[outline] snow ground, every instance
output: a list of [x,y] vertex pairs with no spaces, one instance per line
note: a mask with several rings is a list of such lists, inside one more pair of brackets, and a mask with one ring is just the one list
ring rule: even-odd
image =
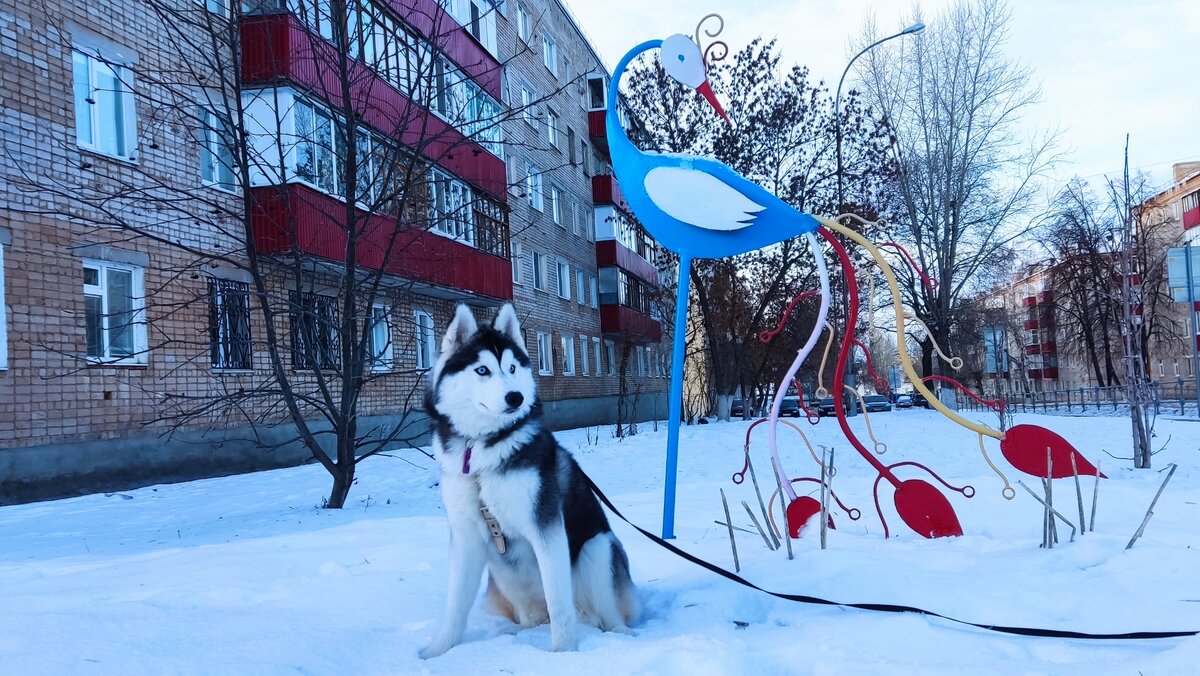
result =
[[[318,465],[0,509],[0,671],[17,674],[233,673],[238,674],[578,673],[703,674],[1193,674],[1200,659],[1200,638],[1131,641],[1030,638],[993,633],[922,616],[877,613],[781,601],[733,584],[672,555],[621,523],[613,523],[628,551],[646,612],[633,637],[583,629],[578,653],[550,654],[548,626],[518,632],[477,604],[464,643],[440,658],[422,662],[415,655],[434,633],[445,601],[448,542],[433,460],[412,452],[363,462],[349,508],[339,511],[318,509],[330,481]],[[1017,415],[1017,422],[1039,423],[1062,434],[1109,475],[1100,487],[1096,532],[1040,550],[1041,508],[1020,489],[1011,503],[1000,496],[1001,483],[980,457],[975,436],[929,410],[905,410],[872,416],[875,434],[891,447],[883,461],[917,460],[928,464],[952,484],[970,483],[979,491],[973,500],[950,494],[966,535],[927,541],[908,530],[895,515],[888,489],[881,498],[894,537],[885,540],[870,497],[875,474],[826,419],[815,429],[798,420],[814,442],[837,448],[835,491],[864,514],[857,523],[838,510],[827,550],[820,550],[814,532],[795,542],[795,560],[766,549],[758,535],[737,534],[744,576],[769,589],[839,600],[913,605],[973,622],[1103,632],[1200,629],[1200,541],[1196,525],[1200,512],[1200,426],[1193,421],[1158,419],[1155,467],[1180,464],[1141,540],[1124,550],[1165,474],[1134,469],[1100,451],[1129,456],[1128,419]],[[683,428],[676,544],[727,568],[732,564],[717,488],[725,488],[738,525],[750,525],[738,502],[757,503],[749,483],[734,487],[729,476],[741,467],[744,421]],[[618,442],[605,427],[594,444],[583,429],[557,435],[625,514],[652,531],[660,529],[664,432],[647,425],[639,436]],[[785,467],[792,476],[814,476],[818,469],[789,428],[780,430]],[[1056,505],[1072,521],[1078,520],[1073,484],[1056,482]],[[768,474],[765,428],[757,429],[752,450],[761,479]],[[1018,478],[991,441],[988,451],[1013,482]],[[1090,510],[1091,480],[1084,480],[1085,500]],[[929,478],[902,468],[900,478]]]

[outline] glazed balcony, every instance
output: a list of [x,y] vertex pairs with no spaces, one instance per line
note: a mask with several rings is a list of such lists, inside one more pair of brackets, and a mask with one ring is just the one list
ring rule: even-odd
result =
[[[493,304],[512,299],[512,274],[510,261],[508,224],[476,214],[471,238],[479,247],[399,222],[389,216],[361,214],[364,219],[357,250],[357,265],[416,282],[419,292],[436,297]],[[346,233],[337,219],[346,209],[343,202],[303,185],[290,184],[285,186],[253,188],[250,193],[255,203],[251,217],[252,232],[258,252],[275,255],[300,254],[311,258],[317,270],[323,262],[344,263],[346,256]]]
[[605,334],[615,334],[639,342],[659,342],[661,338],[661,326],[659,322],[647,315],[625,306],[613,303],[607,304],[602,303],[599,308],[601,331]]
[[1185,230],[1195,227],[1200,224],[1200,207],[1196,207],[1182,212],[1182,225]]
[[[353,61],[349,63],[350,102],[364,123],[408,147],[417,149],[428,159],[502,202],[507,202],[507,179],[505,162],[430,111],[415,103],[361,62]],[[344,106],[342,87],[335,66],[340,58],[333,44],[308,32],[295,16],[287,13],[247,16],[240,25],[243,47],[242,76],[247,86],[273,84],[285,81],[295,83],[337,109]],[[466,38],[486,55],[467,33]],[[499,76],[497,72],[495,88],[498,94]]]

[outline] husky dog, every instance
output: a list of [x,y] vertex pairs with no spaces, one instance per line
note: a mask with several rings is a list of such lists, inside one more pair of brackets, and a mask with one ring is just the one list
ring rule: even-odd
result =
[[626,632],[638,613],[636,591],[630,576],[627,557],[575,460],[544,427],[533,375],[515,309],[508,303],[501,308],[492,326],[479,327],[469,308],[459,305],[446,333],[426,393],[426,408],[434,423],[433,443],[441,468],[441,488],[450,527],[449,589],[445,621],[433,642],[419,653],[423,659],[440,655],[460,642],[486,564],[489,576],[487,595],[495,611],[526,627],[551,622],[551,650],[575,650],[577,643],[576,623],[579,618],[604,630]]

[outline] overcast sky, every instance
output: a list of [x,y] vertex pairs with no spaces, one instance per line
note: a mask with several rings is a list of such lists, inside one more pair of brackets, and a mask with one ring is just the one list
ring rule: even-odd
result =
[[[1157,185],[1169,183],[1172,162],[1200,159],[1200,0],[1008,0],[1012,16],[1007,54],[1033,69],[1034,82],[1041,86],[1043,101],[1025,116],[1029,132],[1060,127],[1069,162],[1057,171],[1063,180],[1075,174],[1096,182],[1104,175],[1120,175],[1125,133],[1130,133],[1130,167],[1151,171]],[[719,12],[727,21],[722,37],[735,52],[756,36],[778,37],[785,63],[807,64],[816,78],[825,80],[832,91],[849,56],[848,41],[860,32],[864,18],[873,15],[881,29],[905,27],[914,3],[906,0],[565,0],[611,69],[630,47],[647,39],[663,38],[673,33],[692,34],[697,21],[706,13]],[[950,0],[925,0],[921,4],[929,24]]]

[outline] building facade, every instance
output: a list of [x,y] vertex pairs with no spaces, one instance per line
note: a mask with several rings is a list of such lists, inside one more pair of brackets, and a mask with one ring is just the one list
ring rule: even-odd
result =
[[[53,1],[34,3],[0,2],[0,400],[0,501],[294,464],[308,457],[291,439],[286,413],[267,394],[276,362],[304,387],[319,387],[321,370],[338,363],[335,290],[356,282],[337,272],[348,256],[343,224],[350,218],[364,233],[354,249],[364,275],[384,280],[356,312],[369,313],[370,380],[359,406],[364,421],[383,426],[411,417],[455,303],[466,302],[485,318],[504,301],[516,302],[552,425],[613,423],[622,403],[626,419],[665,416],[663,351],[653,295],[657,280],[653,245],[630,218],[613,180],[596,115],[606,101],[607,72],[572,16],[556,0],[358,0],[339,22],[337,2],[260,0],[234,11],[222,0]],[[247,403],[237,412],[179,415],[182,403],[234,396]],[[368,158],[352,181],[336,168],[349,153]],[[253,311],[268,286],[284,308],[271,315]],[[409,199],[384,209],[386,187],[404,181]],[[246,238],[270,265],[246,260]]]

